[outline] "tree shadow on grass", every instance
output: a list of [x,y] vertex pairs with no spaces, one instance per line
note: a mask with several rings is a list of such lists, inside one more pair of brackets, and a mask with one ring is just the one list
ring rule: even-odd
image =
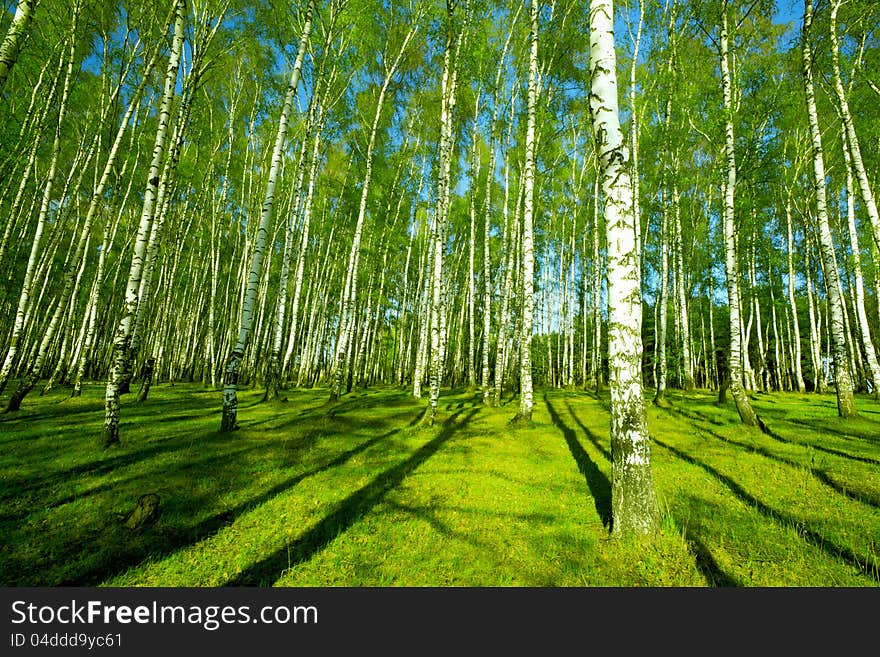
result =
[[[818,468],[811,464],[803,463],[777,455],[765,448],[755,444],[735,440],[724,436],[710,429],[699,426],[690,420],[691,425],[700,433],[711,436],[722,442],[762,456],[770,460],[800,469],[805,469],[819,481],[837,493],[855,501],[880,509],[880,502],[869,494],[843,485],[834,480],[832,476],[824,469]],[[689,418],[689,416],[674,408],[664,408],[667,412]],[[806,448],[812,447],[810,445],[802,445]]]
[[148,555],[135,556],[128,564],[120,564],[114,560],[115,572],[109,572],[105,569],[98,569],[83,576],[81,583],[88,585],[100,583],[126,571],[128,567],[135,565],[146,556],[156,559],[162,559],[187,546],[194,544],[215,534],[224,527],[232,524],[237,518],[277,496],[290,490],[306,479],[343,465],[352,458],[396,434],[399,430],[393,430],[365,441],[353,448],[339,454],[320,466],[286,479],[260,493],[230,508],[209,517],[191,527],[168,528],[163,537],[164,544],[158,550],[154,545]]
[[[393,430],[364,441],[352,448],[336,455],[314,468],[287,478],[233,506],[193,524],[187,524],[186,520],[192,518],[194,509],[204,508],[209,502],[183,492],[193,477],[206,472],[216,472],[220,478],[224,468],[234,468],[242,455],[260,452],[264,447],[258,446],[237,450],[232,454],[226,452],[175,467],[171,482],[166,472],[162,493],[161,516],[158,524],[133,533],[111,519],[102,526],[90,525],[76,528],[76,536],[56,534],[51,544],[47,545],[56,560],[83,553],[90,555],[79,569],[58,581],[52,580],[41,570],[35,572],[31,555],[5,557],[3,571],[11,578],[10,585],[25,585],[33,579],[35,585],[58,585],[94,586],[124,572],[147,558],[158,561],[183,548],[206,538],[235,521],[237,517],[286,492],[304,480],[344,464],[354,457],[387,439],[400,430]],[[297,451],[309,450],[318,436],[305,435],[296,443]],[[128,484],[153,481],[154,475],[147,473],[132,477]],[[117,489],[126,482],[114,482],[112,488]],[[98,490],[79,496],[70,496],[76,499],[93,494]],[[166,498],[165,491],[174,491]]]
[[[4,485],[7,492],[0,494],[0,503],[19,497],[24,493],[57,485],[75,477],[104,475],[123,467],[144,461],[146,459],[181,449],[178,439],[171,438],[147,447],[143,447],[125,453],[108,456],[96,449],[95,453],[100,460],[90,461],[58,470],[54,470],[42,476],[28,475],[16,478],[6,478]],[[58,454],[52,452],[47,452],[43,472],[49,469],[51,462]]]
[[264,586],[273,584],[285,570],[312,558],[337,536],[348,529],[368,513],[391,490],[401,484],[404,478],[437,452],[443,445],[477,413],[479,409],[473,409],[459,422],[454,421],[465,409],[451,415],[443,424],[437,436],[417,450],[403,462],[379,474],[368,484],[350,495],[338,505],[335,510],[295,540],[250,566],[226,583],[227,586]]
[[682,522],[679,514],[673,511],[672,515],[684,537],[689,549],[694,556],[696,566],[711,587],[740,587],[744,585],[731,575],[727,573],[719,566],[706,542],[705,535],[711,533],[709,528],[704,526],[700,519],[718,517],[719,509],[708,501],[691,496],[687,496],[687,507],[684,513],[686,521]]
[[[272,429],[273,440],[236,435],[234,440],[215,432],[204,432],[194,452],[192,436],[179,435],[127,452],[51,471],[44,477],[16,477],[14,491],[2,491],[0,533],[7,539],[0,549],[0,580],[12,585],[96,585],[115,573],[121,573],[145,559],[162,558],[219,530],[237,517],[312,476],[341,464],[401,430],[382,430],[387,423],[409,421],[414,409],[408,408],[385,416],[369,426],[369,435],[361,437],[338,426],[339,420],[303,425],[298,415]],[[161,494],[159,522],[132,533],[116,521],[120,511],[146,490]],[[253,486],[246,474],[256,467],[261,472],[271,468],[279,471],[272,481]],[[223,509],[222,498],[235,489],[235,506]],[[55,455],[47,453],[35,472],[46,471]],[[338,438],[331,441],[315,452],[316,442],[326,436]],[[73,512],[60,508],[75,501],[82,503]],[[311,468],[283,479],[284,473]],[[107,475],[114,479],[108,483],[98,479]],[[356,440],[356,446],[339,453]]]
[[575,413],[574,410],[569,402],[565,403],[571,416],[579,427],[594,446],[606,459],[610,464],[611,460],[611,452],[600,444],[599,437],[584,424]]
[[880,582],[880,570],[871,558],[857,555],[850,549],[836,544],[810,528],[803,521],[775,510],[753,496],[733,480],[709,465],[655,438],[654,442],[687,463],[702,469],[728,488],[737,499],[752,507],[764,516],[783,526],[794,527],[806,541],[833,557],[840,559],[861,573]]
[[741,587],[743,584],[722,570],[717,563],[705,543],[690,530],[685,530],[684,535],[687,543],[695,558],[695,562],[698,569],[704,577],[709,585],[715,587]]
[[488,549],[487,545],[476,540],[469,534],[453,530],[441,519],[437,511],[439,505],[410,505],[396,501],[386,501],[385,503],[389,508],[416,518],[431,526],[436,532],[448,540],[457,540],[479,549]]
[[[788,425],[793,429],[806,429],[814,433],[828,433],[846,441],[858,444],[859,441],[866,442],[870,445],[877,441],[876,437],[865,432],[870,431],[853,423],[844,428],[833,426],[834,421],[847,422],[838,418],[800,418],[792,414],[790,409],[763,408],[760,412],[764,419],[768,419]],[[829,447],[807,440],[796,440],[784,437],[764,423],[761,429],[763,433],[773,439],[785,444],[811,448],[836,456],[870,464],[880,464],[880,459],[860,455]],[[693,421],[708,423],[718,426],[728,426],[739,422],[738,418],[732,417],[730,422],[724,422],[701,411],[687,410],[679,405],[675,405],[674,412]]]
[[549,400],[545,392],[544,399],[553,424],[560,429],[579,470],[583,475],[594,500],[595,507],[605,528],[610,531],[612,527],[611,484],[607,477],[592,460],[577,439],[573,430],[563,423],[558,413]]

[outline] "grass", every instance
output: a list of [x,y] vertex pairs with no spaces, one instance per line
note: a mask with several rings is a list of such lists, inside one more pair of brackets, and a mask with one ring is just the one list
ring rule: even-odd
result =
[[[105,451],[99,448],[103,412],[102,387],[89,385],[80,399],[68,399],[64,389],[27,399],[21,412],[0,417],[0,584],[7,586],[528,586],[532,587],[631,586],[775,586],[876,587],[880,582],[880,405],[860,397],[858,419],[839,420],[833,395],[755,394],[753,403],[770,432],[741,427],[732,404],[718,408],[711,392],[669,392],[667,407],[648,406],[654,476],[662,512],[662,531],[650,540],[633,542],[610,539],[610,459],[608,398],[571,390],[538,391],[532,425],[511,427],[518,400],[508,398],[500,408],[485,408],[475,392],[444,390],[434,427],[419,424],[425,404],[396,388],[359,389],[331,406],[325,389],[287,391],[290,401],[260,403],[261,390],[240,392],[239,432],[219,434],[221,394],[196,385],[156,385],[146,403],[123,397],[121,445]],[[157,522],[133,531],[121,521],[144,493],[157,493],[161,501]]]

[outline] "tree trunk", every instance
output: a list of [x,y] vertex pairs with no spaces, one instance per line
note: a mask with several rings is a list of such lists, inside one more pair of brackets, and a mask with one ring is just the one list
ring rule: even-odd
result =
[[447,3],[446,28],[443,71],[441,87],[441,128],[438,165],[437,192],[431,264],[431,288],[430,301],[431,325],[430,329],[429,404],[424,417],[425,423],[432,425],[436,417],[440,389],[445,367],[445,300],[443,296],[443,257],[445,252],[450,193],[450,172],[453,144],[453,115],[456,99],[456,87],[459,53],[466,26],[458,30],[453,53],[454,3]]
[[840,73],[840,56],[837,29],[837,13],[843,0],[831,0],[830,31],[831,35],[834,87],[846,136],[845,144],[851,157],[852,170],[854,170],[865,209],[868,215],[874,238],[875,244],[880,245],[880,215],[864,165],[859,141],[849,107]]
[[27,35],[35,8],[39,0],[19,0],[12,22],[0,47],[0,92],[1,94],[8,78],[9,73],[17,61],[22,44]]
[[788,299],[792,318],[793,338],[793,356],[794,382],[798,392],[803,393],[805,388],[801,362],[802,358],[800,330],[799,326],[795,292],[795,273],[793,247],[793,238],[791,208],[791,195],[789,190],[786,197],[785,209],[787,233],[788,293]]
[[103,431],[103,447],[119,443],[120,388],[126,369],[132,331],[137,312],[138,296],[150,230],[160,183],[160,169],[165,156],[166,135],[170,118],[171,104],[178,73],[178,69],[184,36],[184,25],[186,8],[183,0],[176,0],[175,5],[174,35],[166,73],[152,158],[145,190],[142,211],[126,288],[122,317],[114,335],[113,363],[105,391],[105,417]]
[[650,446],[641,380],[642,345],[641,336],[641,287],[632,200],[632,186],[629,178],[628,157],[619,123],[613,27],[613,2],[609,0],[592,0],[590,7],[590,62],[591,84],[590,105],[596,142],[601,165],[607,237],[609,377],[611,400],[612,499],[613,533],[618,536],[652,534],[659,530],[659,514],[650,459]]
[[720,54],[725,117],[725,142],[726,180],[724,184],[723,225],[725,251],[725,262],[730,320],[729,322],[730,342],[728,353],[728,384],[742,422],[747,425],[758,426],[758,417],[752,408],[742,384],[742,340],[740,311],[739,276],[735,226],[735,209],[736,167],[733,121],[732,87],[729,66],[727,0],[722,9],[722,25],[720,39]]
[[288,127],[288,120],[299,83],[301,68],[311,31],[315,2],[311,0],[306,11],[305,20],[295,61],[281,111],[264,198],[261,208],[261,217],[256,237],[256,244],[252,256],[245,297],[241,307],[241,314],[237,341],[227,361],[224,375],[223,408],[220,432],[227,432],[237,429],[237,386],[240,366],[253,325],[254,315],[254,306],[259,284],[263,258],[267,237],[271,224],[275,198],[275,189]]
[[805,10],[803,22],[802,65],[808,116],[812,143],[813,185],[816,201],[820,251],[824,268],[830,315],[830,330],[833,346],[834,377],[837,394],[838,415],[845,418],[857,415],[854,399],[852,374],[848,362],[844,317],[845,309],[841,295],[840,278],[835,262],[834,247],[828,216],[824,160],[813,85],[812,54],[810,39],[812,20],[812,0],[804,0]]
[[340,312],[339,330],[334,359],[334,370],[331,386],[330,400],[335,402],[340,398],[346,363],[350,360],[348,345],[351,340],[357,293],[357,279],[361,238],[366,217],[366,209],[372,173],[375,141],[387,91],[410,41],[415,33],[417,24],[413,23],[407,33],[390,68],[386,69],[383,83],[379,92],[365,157],[365,172],[362,184],[358,214],[352,246],[349,256],[347,277],[343,290]]
[[527,102],[527,119],[524,173],[524,195],[522,250],[522,275],[523,295],[521,301],[520,360],[520,405],[516,419],[531,423],[533,406],[532,359],[531,349],[533,327],[534,289],[534,194],[536,161],[535,144],[538,74],[538,0],[531,0],[531,22],[529,72]]

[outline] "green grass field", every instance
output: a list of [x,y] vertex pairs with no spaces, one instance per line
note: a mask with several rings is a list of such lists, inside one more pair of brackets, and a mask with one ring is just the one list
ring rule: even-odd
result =
[[[718,407],[711,392],[670,393],[668,408],[649,407],[653,470],[662,512],[662,533],[650,541],[629,542],[610,539],[610,471],[608,397],[563,390],[537,391],[533,427],[510,429],[517,401],[486,409],[474,392],[443,390],[437,424],[429,429],[418,424],[424,406],[402,389],[359,389],[331,406],[325,389],[287,391],[289,401],[260,403],[261,390],[240,393],[239,432],[219,434],[221,394],[196,385],[157,385],[146,403],[123,397],[120,446],[104,451],[98,447],[103,419],[103,386],[87,387],[80,399],[68,399],[66,389],[27,398],[20,413],[0,416],[0,577],[4,586],[221,586],[747,586],[877,587],[880,580],[880,404],[859,397],[860,418],[839,420],[833,395],[757,394],[752,401],[771,432],[742,428],[732,405]],[[132,531],[122,521],[145,492],[160,496],[157,521]]]

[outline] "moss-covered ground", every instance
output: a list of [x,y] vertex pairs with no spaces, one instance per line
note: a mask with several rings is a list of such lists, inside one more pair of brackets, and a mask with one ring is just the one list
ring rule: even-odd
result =
[[[711,392],[669,393],[666,407],[649,406],[653,469],[662,515],[660,535],[637,543],[609,538],[611,477],[608,396],[565,390],[537,391],[533,426],[510,428],[518,403],[509,396],[499,408],[484,408],[478,392],[444,389],[435,426],[419,424],[425,403],[394,387],[356,390],[331,406],[327,389],[286,390],[288,401],[260,402],[260,389],[240,393],[239,431],[219,434],[221,393],[194,385],[155,385],[147,402],[123,397],[120,446],[99,449],[103,412],[102,386],[88,386],[81,398],[69,399],[64,388],[27,398],[20,413],[0,415],[0,583],[6,586],[219,586],[763,586],[877,587],[880,579],[880,404],[860,397],[858,419],[840,420],[833,395],[756,394],[752,400],[769,431],[741,427],[732,403],[718,408]],[[159,515],[154,522],[132,530],[123,522],[141,495],[159,495]]]

